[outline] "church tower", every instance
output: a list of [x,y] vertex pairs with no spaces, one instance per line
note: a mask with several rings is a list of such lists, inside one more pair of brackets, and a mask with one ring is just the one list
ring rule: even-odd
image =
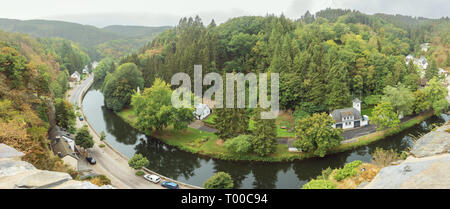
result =
[[353,101],[353,108],[357,109],[360,113],[361,111],[361,101],[357,98],[356,97]]

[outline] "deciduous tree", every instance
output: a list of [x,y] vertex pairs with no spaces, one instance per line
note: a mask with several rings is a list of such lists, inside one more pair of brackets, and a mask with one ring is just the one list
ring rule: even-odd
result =
[[391,128],[395,127],[399,125],[400,121],[397,114],[394,112],[394,108],[392,106],[389,102],[382,102],[376,106],[372,112],[372,121],[378,126],[378,130],[386,129],[387,128]]
[[296,124],[296,139],[293,145],[305,152],[313,152],[317,156],[323,157],[329,149],[339,145],[341,140],[343,140],[342,134],[343,130],[339,128],[333,128],[332,125],[336,122],[328,114],[324,113],[320,114],[316,113],[311,116],[306,117],[297,121]]
[[205,189],[232,189],[234,186],[233,180],[229,174],[224,172],[218,172],[215,174],[202,184]]

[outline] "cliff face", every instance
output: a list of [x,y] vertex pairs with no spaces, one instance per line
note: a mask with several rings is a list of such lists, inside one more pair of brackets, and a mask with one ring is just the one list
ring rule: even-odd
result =
[[24,154],[4,144],[0,144],[0,189],[14,189],[18,188],[22,189],[27,188],[31,189],[35,188],[40,189],[110,189],[114,187],[110,186],[104,186],[100,187],[89,182],[74,181],[70,175],[66,173],[42,170],[37,169],[31,164],[20,159]]
[[443,188],[450,189],[450,134],[446,131],[450,129],[450,125],[445,125],[434,131],[430,132],[419,139],[411,151],[412,156],[409,157],[399,165],[386,167],[380,170],[379,174],[374,178],[375,179],[363,188],[371,189],[438,189]]

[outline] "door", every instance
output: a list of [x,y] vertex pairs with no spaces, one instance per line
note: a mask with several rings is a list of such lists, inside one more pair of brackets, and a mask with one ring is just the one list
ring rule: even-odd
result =
[[354,126],[355,128],[360,127],[360,121],[354,121]]

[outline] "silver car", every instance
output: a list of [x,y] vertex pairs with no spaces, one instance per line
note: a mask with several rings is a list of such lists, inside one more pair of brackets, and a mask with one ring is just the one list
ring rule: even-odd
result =
[[147,174],[143,176],[145,179],[156,184],[158,184],[161,180],[159,176]]

